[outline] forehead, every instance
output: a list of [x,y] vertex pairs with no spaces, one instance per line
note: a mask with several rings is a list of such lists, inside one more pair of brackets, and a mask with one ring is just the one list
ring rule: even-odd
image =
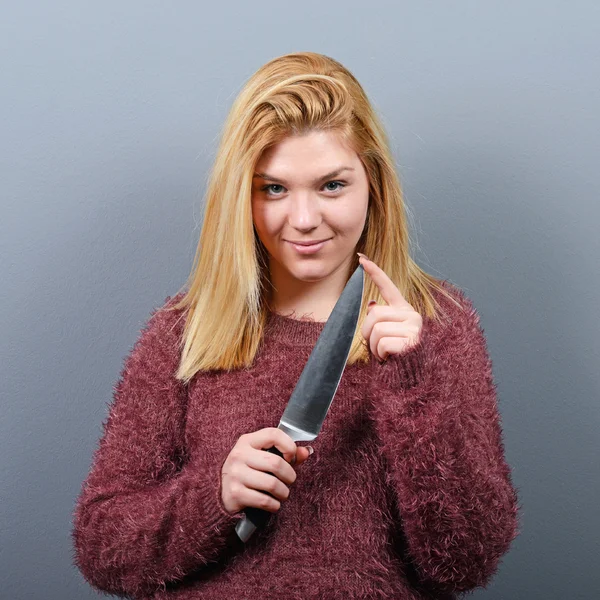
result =
[[256,165],[256,171],[266,171],[270,174],[282,177],[308,171],[312,174],[317,175],[328,171],[343,163],[354,167],[358,158],[355,152],[334,132],[315,131],[300,135],[289,135],[276,144],[266,149],[262,154]]

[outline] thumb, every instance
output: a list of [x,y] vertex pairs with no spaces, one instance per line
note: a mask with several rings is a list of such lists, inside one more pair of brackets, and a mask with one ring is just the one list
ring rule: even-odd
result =
[[296,462],[292,461],[292,466],[296,466],[301,464],[305,462],[308,458],[315,450],[310,446],[298,446],[296,454]]

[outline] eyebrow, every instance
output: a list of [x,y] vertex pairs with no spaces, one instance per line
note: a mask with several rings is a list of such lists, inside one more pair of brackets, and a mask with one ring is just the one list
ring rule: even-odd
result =
[[[346,166],[342,166],[327,174],[314,180],[313,184],[319,183],[324,180],[338,176],[342,172],[347,170],[352,171],[356,169]],[[269,175],[265,173],[254,173],[253,178],[261,178],[265,180],[273,181],[277,183],[284,183],[284,181],[278,178]]]

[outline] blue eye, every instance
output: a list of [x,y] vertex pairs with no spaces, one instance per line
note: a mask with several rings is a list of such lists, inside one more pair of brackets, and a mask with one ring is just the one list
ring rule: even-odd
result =
[[333,183],[339,186],[341,186],[337,188],[332,190],[331,189],[328,191],[337,191],[341,189],[346,186],[341,182],[339,181],[330,181],[329,183],[328,181],[326,185]]
[[[281,185],[277,184],[268,184],[270,185],[266,185],[261,188],[262,191],[266,191],[268,192],[270,188],[275,187],[282,187]],[[271,194],[269,193],[269,195],[273,195]],[[276,196],[276,191],[275,194]]]
[[[260,188],[262,191],[267,192],[267,195],[278,195],[278,192],[272,192],[271,188],[275,187],[276,188],[283,188],[283,186],[279,184],[269,184]],[[345,187],[344,183],[340,181],[333,181],[333,180],[326,183],[325,186],[330,184],[334,184],[339,187],[337,187],[334,189],[329,188],[328,191],[335,192],[340,190]]]

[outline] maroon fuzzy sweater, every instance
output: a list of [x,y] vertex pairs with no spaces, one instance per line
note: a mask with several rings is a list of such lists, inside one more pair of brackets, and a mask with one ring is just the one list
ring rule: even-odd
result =
[[221,503],[221,466],[241,434],[276,426],[324,323],[270,314],[264,341],[252,369],[198,373],[187,387],[173,377],[178,363],[177,343],[184,324],[178,313],[154,310],[125,362],[90,470],[73,511],[73,563],[92,586],[107,593],[139,599],[261,599],[452,599],[464,591],[487,586],[518,532],[519,504],[505,457],[492,368],[479,318],[471,301],[455,286],[444,282],[466,310],[438,297],[451,318],[440,324],[426,318],[418,344],[380,364],[371,354],[371,363],[347,366],[319,435],[311,444],[316,452],[297,468],[297,477],[279,511],[243,545],[233,530],[244,512],[229,514]]

